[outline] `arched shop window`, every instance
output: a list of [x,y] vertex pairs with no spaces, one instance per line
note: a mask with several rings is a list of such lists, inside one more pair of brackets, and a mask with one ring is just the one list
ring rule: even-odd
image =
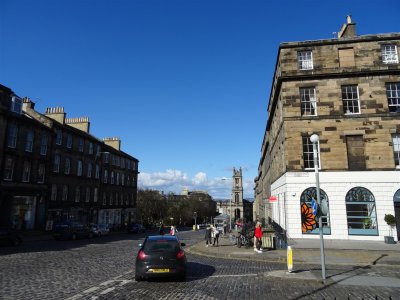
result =
[[397,190],[394,196],[394,201],[396,204],[400,204],[400,189],[398,190]]
[[[300,197],[301,217],[302,234],[319,234],[319,219],[313,215],[312,206],[312,200],[317,201],[317,193],[315,187],[310,187],[303,191]],[[327,194],[320,188],[320,200],[326,202],[328,209],[327,216],[322,216],[323,232],[325,234],[331,234],[329,211],[329,200]]]
[[376,210],[375,199],[372,193],[367,189],[363,187],[355,187],[350,190],[346,195],[346,209],[347,213],[348,233],[350,235],[378,235],[378,230],[376,214]]

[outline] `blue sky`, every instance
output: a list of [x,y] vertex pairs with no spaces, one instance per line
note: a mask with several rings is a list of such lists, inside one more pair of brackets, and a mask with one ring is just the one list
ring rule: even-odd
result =
[[267,106],[279,43],[284,42],[332,38],[346,20],[346,15],[351,13],[359,35],[400,31],[400,0],[364,1],[338,0],[334,1],[170,0],[0,0],[0,83],[9,87],[20,97],[28,96],[35,102],[37,111],[44,112],[47,107],[64,106],[68,117],[88,116],[91,123],[91,133],[99,138],[118,136],[122,141],[122,150],[139,159],[139,186],[177,193],[186,187],[190,190],[207,190],[214,198],[230,198],[231,182],[221,178],[231,178],[233,167],[243,167],[244,197],[253,198],[254,179],[257,175],[260,152],[267,116]]

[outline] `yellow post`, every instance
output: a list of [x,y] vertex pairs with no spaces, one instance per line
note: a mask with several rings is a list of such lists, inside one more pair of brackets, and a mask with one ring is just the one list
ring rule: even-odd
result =
[[287,263],[288,271],[290,274],[293,270],[293,257],[292,250],[291,246],[288,246],[287,249]]

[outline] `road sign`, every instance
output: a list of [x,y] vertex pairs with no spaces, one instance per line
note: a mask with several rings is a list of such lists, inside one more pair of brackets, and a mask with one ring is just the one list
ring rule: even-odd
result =
[[317,216],[318,209],[318,205],[315,199],[312,199],[311,205],[312,207],[312,211],[314,216]]

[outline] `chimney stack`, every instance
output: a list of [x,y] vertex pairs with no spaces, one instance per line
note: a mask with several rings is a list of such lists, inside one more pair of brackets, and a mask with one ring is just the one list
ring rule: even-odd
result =
[[65,118],[66,114],[64,111],[64,107],[54,107],[52,108],[46,108],[46,110],[45,115],[50,118],[64,125],[65,123]]
[[88,133],[89,133],[90,125],[89,118],[87,117],[81,117],[79,118],[65,118],[65,124],[85,132]]
[[356,33],[356,23],[353,23],[351,15],[347,15],[346,19],[347,23],[343,24],[342,28],[341,29],[338,34],[338,39],[347,38],[353,38],[357,36]]
[[104,143],[109,146],[110,146],[119,151],[120,151],[121,142],[120,138],[116,137],[111,137],[107,138],[103,138]]

